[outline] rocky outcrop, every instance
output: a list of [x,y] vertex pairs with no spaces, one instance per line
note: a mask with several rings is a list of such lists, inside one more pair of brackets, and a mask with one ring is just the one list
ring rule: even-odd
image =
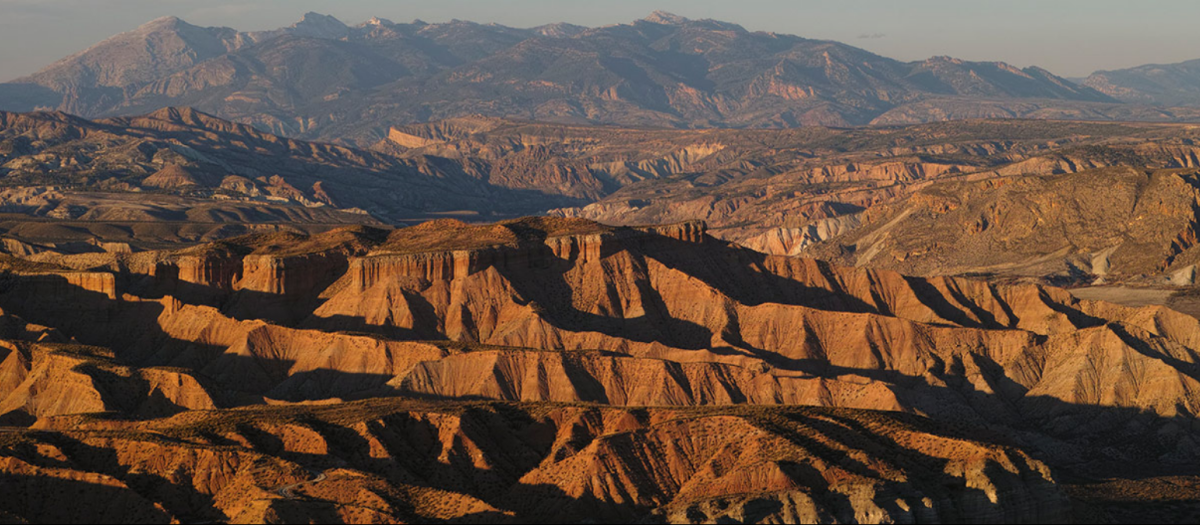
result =
[[188,169],[177,164],[169,164],[148,177],[142,180],[141,185],[146,187],[168,189],[173,189],[191,186],[198,186],[202,185],[202,180],[189,171]]
[[425,138],[410,134],[393,127],[389,129],[387,139],[393,143],[404,148],[419,148],[442,143],[443,141]]
[[643,227],[638,229],[647,232],[657,237],[664,237],[684,242],[695,243],[703,242],[707,235],[707,225],[702,221],[689,221],[680,223]]

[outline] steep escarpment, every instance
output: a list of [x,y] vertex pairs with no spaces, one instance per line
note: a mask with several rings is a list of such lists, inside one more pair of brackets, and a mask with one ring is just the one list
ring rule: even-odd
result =
[[[537,219],[479,226],[445,221],[393,232],[339,231],[312,238],[250,236],[164,256],[149,275],[122,274],[123,291],[110,288],[117,277],[102,271],[71,285],[71,274],[11,275],[4,305],[34,322],[53,323],[80,342],[118,348],[137,364],[193,368],[241,392],[290,400],[411,391],[426,395],[642,404],[710,404],[716,402],[796,403],[871,408],[874,404],[926,414],[967,410],[981,421],[996,417],[994,410],[966,401],[927,398],[925,389],[947,387],[962,377],[969,381],[951,390],[992,392],[1002,383],[1014,388],[998,409],[1015,420],[1033,410],[1028,392],[1047,387],[1060,399],[1075,399],[1082,369],[1045,367],[1048,357],[1073,353],[1097,340],[1135,362],[1138,344],[1193,349],[1192,323],[1165,309],[1152,315],[1108,304],[1080,302],[1059,290],[942,278],[913,278],[889,272],[848,269],[812,260],[759,255],[710,238],[699,222],[644,228],[610,228],[575,219]],[[1162,380],[1178,385],[1180,407],[1191,413],[1190,374],[1168,367]],[[416,347],[392,344],[393,339],[465,342],[466,348],[436,342],[412,357]],[[1169,417],[1167,405],[1114,394],[1133,408],[1155,410]],[[869,378],[862,402],[854,402],[855,377]],[[1118,382],[1102,382],[1098,388],[1119,390]],[[1137,373],[1158,369],[1148,361]],[[338,329],[373,335],[340,335]],[[654,385],[639,394],[632,385]]]

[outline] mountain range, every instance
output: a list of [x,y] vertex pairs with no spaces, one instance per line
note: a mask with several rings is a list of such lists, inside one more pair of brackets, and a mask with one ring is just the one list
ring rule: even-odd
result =
[[1109,71],[1099,71],[1082,80],[1082,84],[1112,97],[1126,102],[1138,104],[1152,104],[1158,106],[1200,106],[1200,64],[1200,60],[1191,60],[1172,64],[1151,64],[1125,69]]
[[747,30],[735,24],[710,20],[693,20],[660,12],[632,23],[593,28],[559,24],[523,29],[455,20],[447,23],[396,23],[376,18],[351,27],[330,16],[309,13],[295,25],[271,31],[248,32],[195,26],[172,16],[155,20],[131,32],[119,34],[29,76],[0,86],[0,110],[55,109],[90,118],[146,113],[168,106],[187,106],[282,135],[366,145],[384,137],[390,126],[473,115],[578,123],[682,128],[900,124],[959,118],[1013,117],[1144,120],[1195,118],[1198,110],[1145,107],[1120,103],[1125,96],[1090,81],[1081,86],[1037,67],[1019,68],[1000,62],[970,62],[944,56],[904,63],[837,42]]

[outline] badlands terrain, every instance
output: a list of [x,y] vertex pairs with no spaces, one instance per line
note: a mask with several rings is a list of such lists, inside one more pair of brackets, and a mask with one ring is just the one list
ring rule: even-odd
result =
[[254,232],[316,233],[347,224],[381,227],[452,217],[478,223],[537,214],[584,218],[615,225],[657,224],[703,220],[713,236],[771,254],[811,256],[849,266],[881,268],[919,276],[960,275],[1074,286],[1123,283],[1145,286],[1190,286],[1195,280],[1198,252],[1196,210],[1200,208],[1200,128],[1187,124],[1103,123],[1026,120],[973,120],[877,128],[805,128],[762,130],[660,130],[554,124],[476,117],[390,127],[385,138],[364,149],[280,137],[187,108],[166,108],[143,116],[88,120],[58,112],[0,113],[0,227],[9,253],[159,248],[180,242],[194,243]]
[[[1163,307],[1132,308],[1077,299],[1062,289],[940,277],[922,278],[758,252],[712,237],[701,222],[635,228],[606,226],[582,219],[528,218],[483,225],[444,219],[393,230],[351,225],[316,234],[263,232],[177,249],[7,256],[0,290],[4,324],[0,370],[0,458],[6,517],[34,521],[372,521],[712,521],[1022,521],[1117,520],[1133,515],[1177,520],[1195,516],[1197,439],[1199,320]],[[81,504],[61,506],[64,493]]]

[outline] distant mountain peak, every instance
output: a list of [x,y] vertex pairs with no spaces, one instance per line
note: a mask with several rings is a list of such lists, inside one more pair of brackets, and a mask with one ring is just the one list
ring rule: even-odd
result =
[[307,12],[300,21],[291,26],[290,31],[293,35],[321,38],[338,38],[345,35],[349,28],[342,22],[335,17],[314,12]]
[[165,16],[150,21],[143,24],[133,31],[135,33],[147,34],[159,31],[176,31],[184,28],[195,27],[176,16]]
[[390,26],[395,24],[390,20],[374,16],[373,15],[364,25],[375,26]]
[[688,18],[664,11],[660,10],[657,10],[641,20],[648,22],[666,25],[678,25],[686,23],[690,21]]
[[929,57],[925,62],[926,64],[945,63],[960,65],[966,63],[961,59],[944,55]]
[[340,24],[341,23],[335,16],[318,13],[313,11],[309,11],[304,14],[298,23],[304,23],[327,22],[332,21]]
[[560,22],[536,27],[533,30],[544,36],[555,37],[566,37],[575,35],[587,30],[586,27]]
[[163,16],[147,22],[139,27],[146,28],[155,27],[172,26],[183,22],[179,17],[173,16]]

